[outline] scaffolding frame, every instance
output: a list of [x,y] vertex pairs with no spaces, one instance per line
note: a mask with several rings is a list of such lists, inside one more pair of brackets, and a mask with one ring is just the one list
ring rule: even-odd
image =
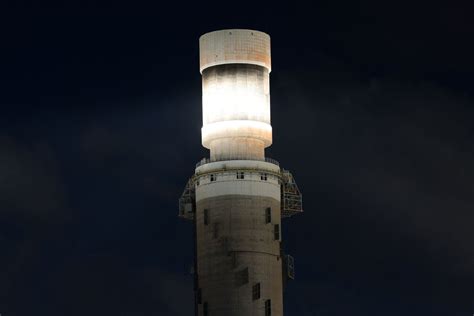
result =
[[297,214],[303,212],[302,203],[302,195],[296,183],[292,174],[288,170],[282,169],[281,174],[281,210],[281,217],[290,217]]
[[182,194],[179,200],[179,217],[189,220],[194,220],[195,216],[195,206],[196,202],[195,195],[195,184],[194,177],[191,177],[188,181]]

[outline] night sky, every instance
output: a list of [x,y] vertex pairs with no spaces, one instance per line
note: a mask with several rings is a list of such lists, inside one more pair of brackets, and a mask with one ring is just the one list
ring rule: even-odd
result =
[[198,37],[206,32],[224,28],[251,28],[269,33],[272,39],[271,95],[273,143],[266,153],[292,172],[303,194],[304,214],[283,221],[284,250],[295,257],[296,278],[285,290],[285,315],[360,316],[428,315],[471,316],[474,312],[474,91],[473,8],[459,2],[320,1],[308,7],[291,1],[282,4],[257,2],[186,3],[178,1],[145,5],[115,1],[103,6],[84,1],[60,6],[2,4],[0,78],[0,308],[1,316],[150,315],[193,315],[192,274],[193,240],[191,223],[177,218],[177,201],[198,160],[209,155],[201,145],[201,79],[198,62]]

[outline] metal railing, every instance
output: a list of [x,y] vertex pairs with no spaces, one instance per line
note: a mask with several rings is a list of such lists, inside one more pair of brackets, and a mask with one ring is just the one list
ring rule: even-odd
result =
[[[263,158],[265,159],[241,159],[244,160],[250,160],[259,161],[263,161],[274,164],[278,166],[280,166],[279,162],[277,160],[267,157]],[[224,160],[213,160],[212,162],[210,158],[203,158],[197,163],[196,164],[196,168],[198,168],[198,167],[208,163],[220,161],[226,161]]]

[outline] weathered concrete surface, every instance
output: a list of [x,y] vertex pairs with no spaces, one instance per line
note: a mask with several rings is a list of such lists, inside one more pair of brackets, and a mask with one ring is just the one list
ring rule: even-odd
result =
[[265,67],[271,72],[270,37],[266,33],[254,30],[240,29],[227,29],[207,33],[201,36],[199,41],[200,47],[200,72],[209,67],[223,64],[238,63],[253,64]]
[[[258,316],[265,316],[265,300],[271,299],[272,315],[283,315],[282,262],[280,255],[280,241],[274,239],[274,224],[281,225],[280,202],[273,198],[265,197],[234,195],[225,195],[201,200],[197,204],[196,222],[197,234],[197,262],[198,284],[202,294],[202,302],[199,306],[200,316],[205,301],[208,305],[209,315]],[[261,295],[259,299],[253,301],[252,288],[255,283],[261,283]],[[271,223],[266,223],[266,210],[271,207]],[[204,224],[204,212],[206,208],[208,213],[208,224]],[[248,268],[248,282],[242,278]]]

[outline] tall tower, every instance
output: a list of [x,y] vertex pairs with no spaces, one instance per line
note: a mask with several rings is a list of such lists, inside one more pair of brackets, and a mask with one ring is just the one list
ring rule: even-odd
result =
[[294,259],[284,253],[281,246],[281,219],[302,212],[302,197],[290,172],[281,168],[276,161],[265,157],[265,148],[272,144],[272,128],[270,124],[270,96],[269,75],[271,70],[270,37],[262,32],[243,29],[229,29],[207,33],[200,37],[200,71],[202,75],[202,93],[203,111],[202,145],[210,150],[210,158],[205,158],[196,165],[195,173],[188,182],[179,202],[179,216],[193,221],[195,229],[195,315],[258,316],[283,315],[283,288],[286,280],[294,278]]

